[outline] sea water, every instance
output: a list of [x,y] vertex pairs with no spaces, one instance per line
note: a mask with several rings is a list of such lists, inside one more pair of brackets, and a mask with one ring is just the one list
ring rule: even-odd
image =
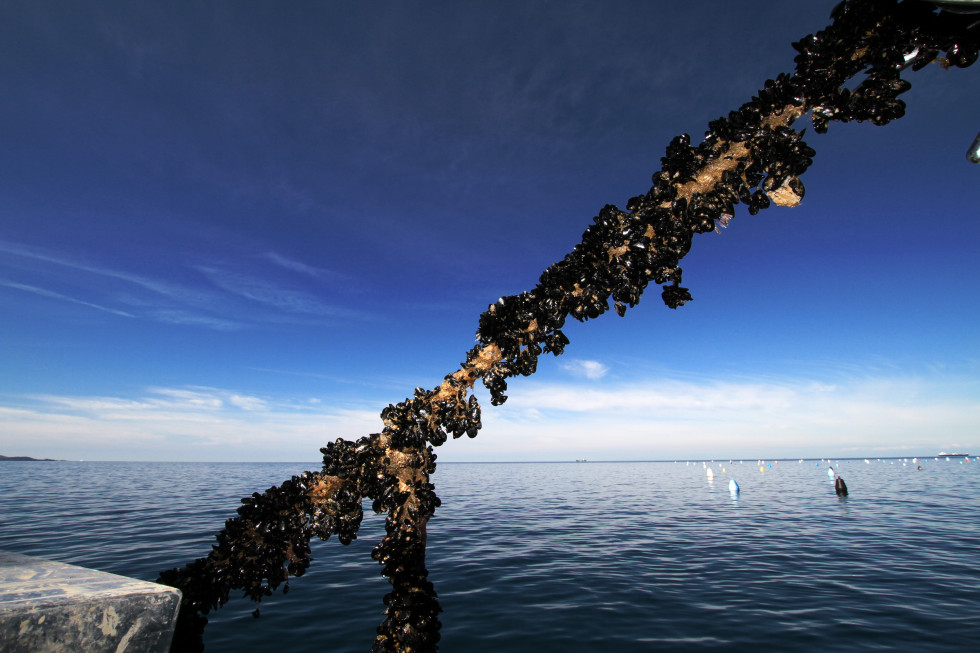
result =
[[[940,651],[980,650],[980,464],[959,458],[878,460],[567,463],[441,463],[432,479],[443,502],[429,525],[427,565],[443,606],[441,651],[633,651],[701,649],[807,651],[921,650]],[[0,462],[0,548],[149,580],[163,570],[208,554],[215,533],[244,497],[278,483],[317,464]],[[383,518],[367,512],[358,539],[346,548],[334,540],[315,543],[311,571],[262,603],[259,619],[250,600],[237,598],[211,616],[205,639],[207,651],[370,651],[388,587],[369,551],[383,534]],[[830,467],[850,488],[846,499],[836,496]]]

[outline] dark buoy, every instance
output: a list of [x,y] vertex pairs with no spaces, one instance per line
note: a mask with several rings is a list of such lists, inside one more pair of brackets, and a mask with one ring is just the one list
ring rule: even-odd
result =
[[848,490],[846,485],[843,479],[838,476],[835,481],[835,491],[837,495],[843,497],[848,495]]

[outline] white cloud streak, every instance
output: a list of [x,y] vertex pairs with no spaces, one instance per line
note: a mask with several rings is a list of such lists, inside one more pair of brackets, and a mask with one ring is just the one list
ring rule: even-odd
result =
[[[438,453],[443,460],[667,459],[689,457],[771,457],[895,455],[931,455],[943,449],[979,451],[980,400],[976,380],[922,377],[847,379],[833,385],[808,381],[755,380],[651,381],[597,388],[586,385],[524,382],[503,407],[483,406],[484,429],[476,440],[452,441]],[[377,407],[340,406],[311,402],[308,396],[274,400],[230,390],[192,386],[176,388],[152,388],[137,398],[40,395],[7,402],[0,409],[0,438],[8,455],[144,460],[308,460],[316,457],[319,446],[338,437],[353,439],[380,429]]]
[[236,272],[198,265],[197,270],[204,274],[215,286],[240,297],[288,312],[318,315],[333,315],[335,310],[323,303],[316,297],[308,293],[286,288],[261,278]]
[[263,400],[256,397],[252,397],[233,394],[228,398],[228,402],[232,405],[247,411],[263,411],[267,410],[267,403]]
[[19,405],[0,406],[0,436],[4,449],[38,457],[79,459],[134,460],[208,460],[223,461],[246,460],[316,460],[320,447],[338,437],[356,438],[381,427],[376,410],[311,405],[306,399],[281,402],[221,389],[201,387],[181,388],[151,388],[139,398],[39,395],[23,398]]
[[45,297],[82,305],[112,314],[129,318],[135,318],[136,316],[130,313],[124,311],[106,307],[90,302],[74,298],[60,293],[30,285],[13,282],[4,281],[0,281],[0,285],[11,288],[39,295]]
[[[194,284],[180,284],[81,261],[73,257],[22,244],[0,241],[0,252],[28,261],[85,273],[128,284],[128,290],[102,283],[87,283],[71,295],[42,287],[38,284],[9,280],[0,281],[0,285],[52,299],[71,302],[123,317],[140,318],[171,324],[201,327],[222,331],[232,331],[259,323],[282,323],[304,318],[351,319],[362,320],[371,317],[364,312],[335,306],[324,301],[318,295],[263,277],[212,265],[192,266],[207,279]],[[270,253],[262,257],[277,266],[323,281],[333,281],[331,288],[347,288],[341,275]],[[100,296],[98,301],[71,296],[82,293]],[[63,280],[64,284],[77,285],[77,278]],[[27,273],[37,276],[36,271],[26,267]],[[112,307],[112,303],[124,305],[126,309]],[[257,303],[263,310],[256,310]]]
[[157,297],[140,296],[134,293],[114,293],[95,284],[88,284],[85,289],[90,292],[100,292],[119,303],[125,304],[130,311],[106,307],[92,302],[75,299],[51,290],[20,284],[43,296],[72,301],[111,313],[127,317],[141,317],[165,323],[199,326],[221,330],[232,330],[245,326],[241,323],[209,314],[215,307],[223,306],[222,298],[211,292],[158,280],[102,266],[82,262],[72,257],[21,244],[0,241],[0,252],[31,260],[123,282],[150,292]]
[[573,376],[582,377],[592,380],[596,380],[605,376],[609,371],[607,366],[597,361],[587,360],[578,360],[574,359],[565,362],[560,365],[561,368],[571,373]]
[[810,381],[650,381],[599,388],[570,384],[528,383],[500,409],[484,409],[484,435],[465,449],[441,456],[448,460],[573,459],[650,459],[686,457],[863,455],[878,452],[930,454],[957,443],[961,449],[980,450],[975,424],[980,423],[980,404],[976,380],[909,378],[850,379],[832,385]]
[[214,301],[212,296],[184,286],[168,283],[134,274],[105,267],[81,262],[71,257],[49,252],[38,248],[0,241],[0,251],[31,259],[126,282],[133,284],[160,295],[166,296],[184,303],[203,305]]
[[198,314],[188,311],[176,309],[153,309],[147,312],[148,316],[157,321],[172,324],[203,327],[220,331],[233,331],[242,329],[246,327],[245,323],[211,316]]
[[281,267],[304,275],[319,281],[326,282],[332,284],[340,284],[349,285],[353,280],[348,275],[323,268],[314,266],[288,258],[277,253],[269,251],[261,256],[267,260]]

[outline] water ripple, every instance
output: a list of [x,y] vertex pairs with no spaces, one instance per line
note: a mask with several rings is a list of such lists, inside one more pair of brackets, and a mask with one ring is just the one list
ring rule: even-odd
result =
[[[902,650],[956,651],[980,649],[980,528],[974,514],[980,502],[980,465],[928,460],[922,471],[900,465],[839,463],[851,492],[845,500],[836,496],[823,464],[782,462],[760,472],[758,463],[714,464],[716,479],[710,482],[701,463],[441,464],[433,479],[443,502],[429,526],[428,566],[444,607],[442,651],[631,651],[700,649],[810,651],[817,647],[843,651]],[[215,532],[246,497],[315,464],[6,463],[0,465],[0,548],[152,580],[164,568],[184,564],[208,552]],[[263,602],[262,619],[251,618],[252,604],[239,599],[214,615],[207,634],[208,650],[368,651],[383,610],[381,598],[388,588],[369,552],[383,534],[383,517],[367,514],[358,539],[346,548],[333,541],[314,544],[314,566],[290,591]],[[727,477],[736,477],[742,492],[732,497]]]

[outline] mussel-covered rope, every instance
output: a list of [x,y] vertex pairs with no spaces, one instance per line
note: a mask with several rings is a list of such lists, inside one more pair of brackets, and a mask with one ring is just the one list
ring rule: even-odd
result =
[[[183,599],[173,650],[199,650],[207,613],[228,601],[231,590],[241,590],[256,602],[310,567],[310,538],[336,535],[344,545],[354,539],[362,517],[362,498],[370,498],[375,513],[387,513],[385,538],[372,551],[393,589],[383,598],[387,608],[374,645],[374,651],[435,651],[439,638],[439,604],[425,566],[426,524],[440,503],[430,479],[437,459],[432,448],[465,434],[473,438],[481,427],[481,409],[472,391],[478,379],[488,388],[493,406],[505,402],[508,377],[533,374],[541,353],[561,354],[569,341],[561,330],[568,316],[583,321],[599,317],[611,307],[621,316],[635,304],[651,281],[662,286],[662,300],[673,309],[691,299],[678,261],[689,251],[694,235],[727,226],[740,202],[753,214],[772,205],[796,206],[805,195],[800,175],[810,166],[814,153],[792,123],[808,113],[815,132],[825,132],[830,122],[868,121],[881,126],[903,115],[905,104],[897,97],[911,86],[900,74],[935,63],[947,68],[971,66],[978,58],[980,21],[918,0],[851,0],[833,9],[831,26],[794,44],[796,71],[767,81],[757,96],[727,116],[711,122],[702,142],[693,147],[687,134],[670,142],[649,191],[628,201],[625,210],[609,204],[601,210],[572,252],[543,272],[535,289],[499,300],[480,316],[477,343],[460,367],[431,392],[417,387],[413,397],[382,410],[383,431],[352,442],[339,439],[323,448],[323,471],[306,473],[244,500],[237,517],[228,520],[209,556],[163,573],[159,581],[182,589]],[[844,84],[863,71],[867,77],[851,91]]]

